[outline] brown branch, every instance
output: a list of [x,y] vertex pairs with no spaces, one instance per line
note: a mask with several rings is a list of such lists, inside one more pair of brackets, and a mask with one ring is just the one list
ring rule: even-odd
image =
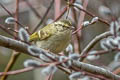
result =
[[14,36],[6,27],[1,24],[0,25],[0,29],[1,29],[7,33],[11,36],[16,38],[18,38]]
[[28,0],[23,0],[25,3],[26,1],[26,3],[30,8],[36,16],[40,19],[41,17],[39,13],[37,11],[31,4]]
[[60,13],[61,1],[62,0],[55,0],[54,6],[55,10],[55,14],[54,18],[56,19],[56,18]]
[[22,69],[12,71],[6,72],[8,73],[2,72],[0,72],[0,76],[5,75],[3,74],[10,75],[14,75],[19,74],[25,72],[32,71],[30,70],[36,69],[41,67],[45,67],[49,65],[51,63],[44,63],[46,64],[42,64],[37,67],[29,67]]
[[17,58],[18,58],[19,55],[17,55],[17,52],[13,51],[13,53],[10,58],[10,60],[9,60],[4,72],[4,73],[0,80],[6,80],[8,76],[9,75],[6,75],[9,70],[13,67],[15,63]]
[[[12,17],[14,17],[12,13],[2,4],[0,2],[0,6]],[[15,20],[16,23],[20,25],[20,27],[24,28],[25,30],[23,23],[22,25],[19,21]],[[30,32],[26,29],[28,33]]]
[[113,73],[115,74],[119,74],[120,72],[120,68],[118,68],[114,70]]
[[[58,20],[64,15],[67,10],[67,5],[61,12],[59,15],[59,16],[56,17],[54,21],[54,22]],[[71,0],[70,3],[71,4],[75,2],[75,0]]]
[[3,4],[0,3],[0,6],[11,16],[13,16],[10,11],[9,11],[5,8]]
[[15,75],[21,73],[30,71],[34,69],[40,68],[41,67],[45,67],[49,65],[51,63],[45,63],[47,64],[42,64],[37,67],[29,67],[22,69],[12,71],[6,72],[8,73],[2,72],[0,72],[0,76],[5,75],[3,74],[10,75]]
[[[73,65],[74,67],[78,67],[83,70],[87,72],[93,73],[94,74],[98,74],[108,78],[116,80],[120,80],[120,77],[111,73],[111,72],[104,69],[102,69],[99,67],[98,67],[91,65],[89,67],[89,64],[84,63],[76,61],[73,61]],[[10,38],[5,37],[0,35],[0,46],[1,46],[11,49],[21,52],[25,53],[32,56],[28,51],[27,48],[29,45],[20,41],[15,40]],[[109,32],[106,32],[107,36]]]
[[90,64],[85,63],[76,61],[73,61],[73,66],[75,66],[81,70],[92,73],[93,74],[95,74],[103,76],[111,80],[120,80],[120,76],[114,74],[108,70],[105,69],[100,67],[94,66]]
[[[71,4],[71,6],[73,6],[84,12],[88,15],[92,17],[96,17],[97,16],[92,13],[86,10],[79,7],[75,5]],[[100,18],[97,20],[108,25],[109,27],[109,23],[106,21]]]
[[[85,55],[89,54],[88,53],[96,44],[97,43],[102,39],[111,35],[112,34],[108,31],[109,32],[105,32],[97,36],[85,47],[81,53],[81,56]],[[81,57],[81,61],[85,58],[83,57],[82,59]]]
[[[9,60],[7,65],[4,71],[4,74],[1,78],[1,80],[6,80],[8,77],[5,73],[9,71],[10,69],[11,71],[11,69],[14,65],[18,58],[20,54],[18,52],[14,51],[13,52],[13,53],[11,57],[10,56],[10,60]],[[19,0],[16,0],[16,4],[15,17],[17,23],[19,20]],[[18,24],[16,23],[13,25],[15,26],[14,29],[16,31],[18,31]],[[17,33],[15,33],[15,36],[17,36]]]
[[[49,66],[51,64],[59,65],[63,62],[57,62],[59,61],[55,62],[54,62],[42,64],[36,67],[29,67],[22,69],[12,71],[6,72],[0,72],[0,76],[5,75],[14,75],[25,72],[31,71],[31,70],[43,67]],[[64,69],[62,68],[64,67],[58,66],[58,68],[64,71],[68,74],[70,74],[70,72],[69,72]],[[62,61],[64,62],[68,61],[66,60]]]
[[44,15],[40,21],[32,32],[32,33],[36,31],[44,21],[50,10],[51,9],[54,2],[54,0],[51,1],[51,2]]
[[59,16],[55,18],[54,22],[58,20],[64,15],[67,10],[67,7],[65,7],[61,12]]
[[[85,13],[86,12],[81,11],[80,14],[78,22],[77,27],[78,28],[82,29],[82,22],[84,21]],[[77,35],[76,38],[77,36],[77,41],[76,41],[78,45],[77,46],[76,48],[79,48],[74,52],[79,53],[81,52],[80,45],[80,43],[81,31],[77,31]],[[84,10],[86,10],[87,6],[89,1],[88,0],[84,0],[83,5]]]
[[[26,68],[13,71],[10,71],[5,74],[7,75],[15,75],[21,73],[30,71],[34,69],[34,67],[28,67]],[[0,76],[4,75],[4,72],[0,72]]]

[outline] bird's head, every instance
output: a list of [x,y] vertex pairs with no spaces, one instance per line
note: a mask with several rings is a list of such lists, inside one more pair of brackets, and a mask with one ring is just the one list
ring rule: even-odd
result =
[[64,28],[73,30],[74,28],[71,21],[69,20],[61,20],[56,22],[55,21],[55,25],[58,25]]

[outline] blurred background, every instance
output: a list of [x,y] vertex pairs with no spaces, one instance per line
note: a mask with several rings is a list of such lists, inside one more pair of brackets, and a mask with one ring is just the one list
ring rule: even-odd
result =
[[[19,22],[29,27],[30,31],[32,31],[37,25],[42,18],[50,4],[52,0],[18,0],[20,1],[19,6]],[[106,17],[99,12],[99,10],[101,6],[105,6],[110,9],[115,17],[119,18],[120,10],[120,0],[88,0],[88,3],[87,10],[92,13],[99,17],[101,17],[109,22],[112,20],[108,17]],[[91,25],[88,27],[82,30],[82,31],[80,39],[80,44],[81,50],[96,36],[104,32],[110,28],[105,24],[100,22],[96,22],[98,23]],[[40,73],[40,69],[36,69],[38,70],[29,71],[29,72],[22,73],[15,75],[11,75],[6,79],[9,80],[45,80],[46,77]],[[11,56],[12,50],[1,47],[0,48],[0,72],[3,72]],[[41,26],[41,27],[49,23],[49,21],[51,21],[55,19],[55,9],[56,5],[60,5],[61,6],[57,9],[60,10],[62,10],[66,5],[66,1],[62,0],[54,0],[59,2],[59,4],[53,4],[52,7],[49,12],[45,19],[45,20]],[[86,62],[90,63],[92,62],[92,64],[102,66],[108,66],[112,62],[114,54],[105,54],[100,57],[100,59],[94,61],[88,61]],[[0,0],[0,4],[1,3],[14,15],[15,12],[16,0]],[[17,60],[12,70],[15,70],[24,68],[23,64],[24,60],[31,58],[33,58],[29,56],[24,54],[21,54],[19,58]],[[8,14],[1,6],[0,8],[0,24],[4,25],[5,27],[9,27],[13,28],[14,25],[10,24],[11,25],[5,24],[5,19],[10,16]],[[61,71],[57,71],[53,79],[56,80],[62,80],[60,79],[68,80],[68,76],[63,72]],[[0,34],[5,36],[12,37],[5,32],[0,29]],[[99,42],[94,48],[96,50],[100,50]],[[91,17],[87,15],[85,16],[85,20],[91,20]],[[77,3],[82,4],[82,0],[76,0]],[[76,18],[79,18],[80,12],[81,11],[78,11],[76,12],[78,17]],[[39,15],[39,16],[31,9],[34,8]],[[72,19],[71,14],[68,17]],[[65,17],[66,14],[61,18],[61,19]],[[75,20],[72,21],[75,23]],[[31,5],[32,7],[32,8],[30,7]]]

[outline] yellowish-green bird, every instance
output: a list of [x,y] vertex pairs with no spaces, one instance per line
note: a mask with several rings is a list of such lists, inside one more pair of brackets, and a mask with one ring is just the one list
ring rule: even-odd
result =
[[41,29],[37,32],[33,33],[30,37],[30,41],[31,41],[35,42],[37,46],[44,49],[54,53],[58,53],[62,51],[67,47],[70,42],[72,35],[72,31],[73,27],[71,22],[68,20],[62,20],[49,24]]

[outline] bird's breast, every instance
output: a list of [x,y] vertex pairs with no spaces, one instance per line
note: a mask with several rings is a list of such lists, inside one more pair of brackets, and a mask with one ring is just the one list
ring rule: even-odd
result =
[[72,31],[63,31],[65,32],[60,32],[56,33],[45,40],[39,41],[36,43],[38,47],[48,50],[54,53],[58,53],[64,50],[68,45],[70,41],[71,37]]

